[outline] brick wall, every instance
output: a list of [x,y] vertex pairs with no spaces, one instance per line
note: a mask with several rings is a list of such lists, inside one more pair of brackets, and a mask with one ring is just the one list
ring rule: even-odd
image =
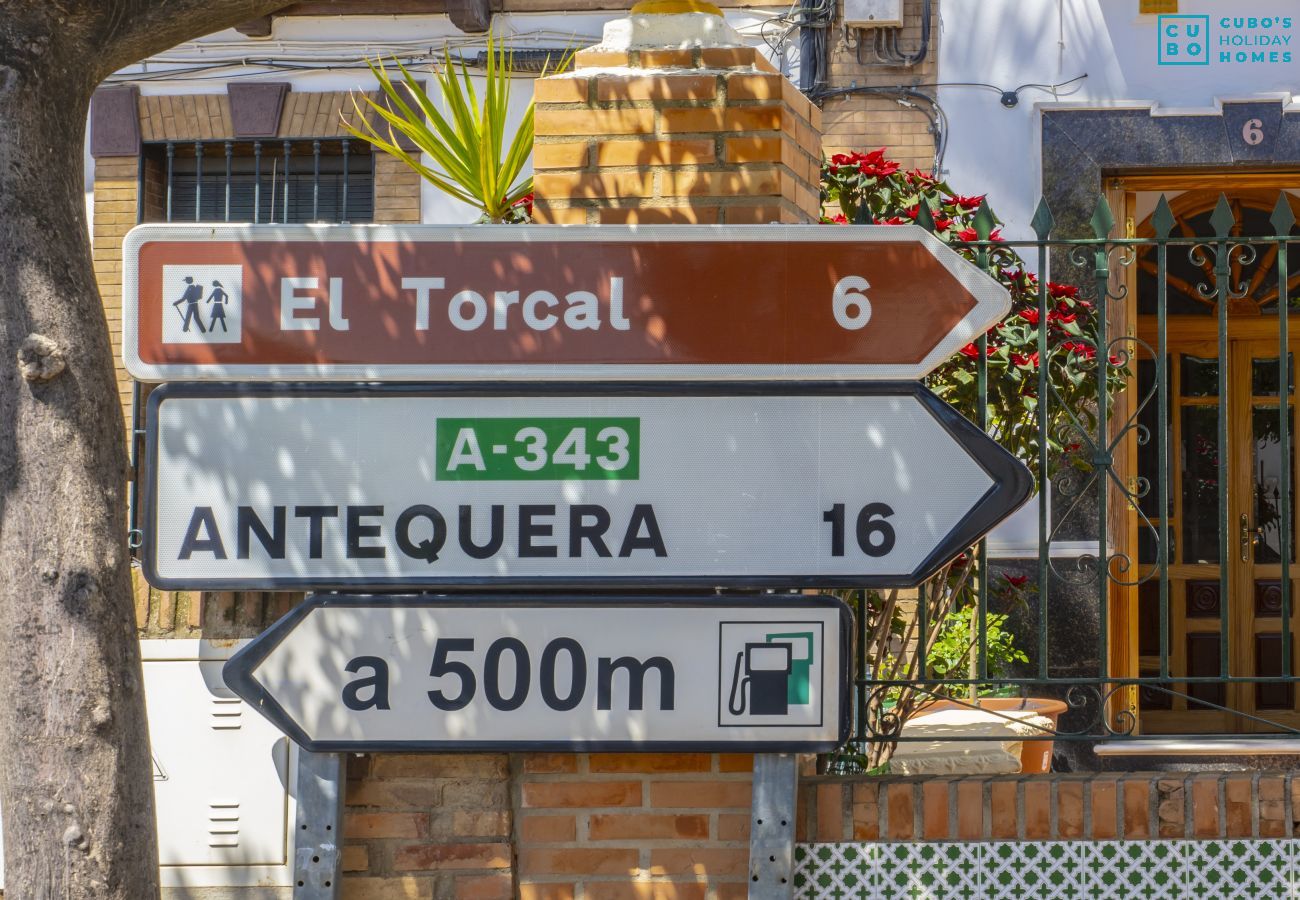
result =
[[383,754],[349,757],[344,833],[342,900],[509,900],[513,895],[512,807],[508,757],[501,754],[443,755],[405,755]]
[[[916,167],[928,171],[934,161],[934,139],[927,116],[918,109],[900,105],[892,96],[857,93],[826,100],[823,106],[823,143],[827,155],[847,150],[867,150],[884,147],[908,169]],[[859,61],[856,49],[845,44],[837,27],[831,30],[831,62],[828,86],[832,88],[849,87],[887,88],[900,85],[913,86],[933,96],[937,90],[929,86],[939,80],[938,63],[939,26],[938,21],[939,0],[932,1],[930,48],[926,59],[914,66],[875,66]],[[905,26],[899,33],[899,42],[903,50],[912,51],[919,43],[923,0],[904,0]],[[870,45],[862,47],[863,60],[874,60]]]
[[122,414],[128,423],[131,398],[131,383],[123,367],[121,349],[122,325],[122,244],[124,236],[137,223],[138,183],[138,157],[104,157],[96,161],[93,184],[94,198],[92,229],[93,263],[103,302],[112,344]]
[[819,842],[864,841],[898,841],[1063,840],[1265,838],[1300,836],[1300,782],[1288,772],[1241,772],[1188,773],[1105,773],[1086,775],[999,776],[947,778],[805,779],[800,786],[808,805],[801,818],[799,840]]
[[748,816],[751,792],[752,757],[747,755],[685,753],[673,754],[527,754],[516,757],[516,829],[519,894],[523,900],[647,900],[651,898],[692,898],[720,900],[745,897],[748,862]]
[[542,753],[511,755],[372,755],[350,757],[346,800],[343,898],[418,898],[422,900],[505,900],[516,895],[525,900],[656,900],[660,898],[736,900],[746,895],[752,756],[741,754],[578,754]]

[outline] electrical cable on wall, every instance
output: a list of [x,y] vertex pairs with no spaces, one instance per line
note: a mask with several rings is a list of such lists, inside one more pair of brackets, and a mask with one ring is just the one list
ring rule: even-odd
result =
[[[206,40],[181,45],[107,77],[106,83],[119,84],[174,81],[187,82],[249,78],[286,72],[319,73],[368,71],[367,60],[400,61],[402,65],[420,67],[451,54],[453,63],[479,69],[485,46],[481,36],[448,36],[433,38],[395,40],[363,44],[334,40]],[[540,67],[532,65],[535,59],[567,53],[599,42],[600,36],[546,28],[539,28],[500,36],[507,47],[529,61],[520,74],[533,76]],[[803,19],[796,15],[792,22],[784,20],[791,14],[772,15],[751,8],[745,14],[756,20],[736,27],[742,35],[761,37],[770,48],[778,45],[781,39],[773,39],[774,28],[787,34],[800,27]],[[831,16],[836,0],[816,0],[820,4],[815,19]]]
[[935,96],[923,89],[954,88],[971,88],[987,90],[999,94],[1003,107],[1012,108],[1018,105],[1019,93],[1028,90],[1040,91],[1056,97],[1062,96],[1062,88],[1077,85],[1089,76],[1086,72],[1068,80],[1054,84],[1042,83],[1027,83],[1011,89],[988,83],[970,82],[935,82],[910,85],[863,86],[853,85],[837,88],[826,88],[809,93],[809,99],[822,106],[829,99],[857,94],[868,94],[893,98],[899,105],[916,111],[926,116],[929,121],[929,131],[934,136],[935,158],[932,174],[937,178],[941,172],[948,139],[948,126],[946,114]]
[[829,99],[857,94],[867,94],[892,98],[901,106],[918,112],[925,116],[929,123],[929,131],[933,137],[935,149],[932,173],[937,178],[941,172],[943,160],[946,153],[948,129],[947,117],[936,98],[910,86],[895,85],[891,86],[853,86],[825,89],[810,95],[809,99],[821,105]]

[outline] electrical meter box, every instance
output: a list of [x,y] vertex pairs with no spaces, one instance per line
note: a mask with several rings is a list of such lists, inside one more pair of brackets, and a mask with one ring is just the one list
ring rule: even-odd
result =
[[903,0],[843,0],[843,23],[847,28],[895,28],[903,26]]
[[154,788],[159,828],[159,852],[163,885],[226,887],[289,884],[292,849],[291,762],[290,741],[224,686],[221,669],[236,647],[216,647],[204,640],[142,640],[143,669],[154,767]]
[[264,718],[226,688],[221,676],[222,665],[244,641],[221,647],[202,640],[142,640],[141,644],[158,828],[160,872],[164,898],[185,898],[200,890],[204,898],[266,898],[292,886],[293,834],[296,748]]

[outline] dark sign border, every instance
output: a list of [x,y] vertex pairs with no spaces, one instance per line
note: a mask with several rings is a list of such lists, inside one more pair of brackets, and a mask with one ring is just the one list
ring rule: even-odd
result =
[[[538,590],[710,588],[756,589],[912,587],[918,585],[1017,509],[1030,495],[1034,485],[1028,469],[964,417],[917,382],[757,382],[523,384],[424,384],[236,383],[230,384],[168,383],[150,392],[146,414],[146,450],[142,478],[140,527],[144,536],[140,558],[147,583],[161,590],[379,590],[533,589]],[[306,576],[279,578],[166,578],[158,575],[155,534],[158,407],[169,398],[276,396],[372,397],[380,396],[447,397],[559,397],[592,395],[633,397],[710,396],[913,396],[991,478],[994,484],[912,572],[886,575],[626,576],[466,576],[441,578],[434,576],[321,578]]]
[[[601,752],[615,751],[736,752],[829,752],[849,740],[852,717],[850,671],[853,615],[845,603],[829,595],[767,594],[728,597],[673,595],[582,595],[575,597],[531,598],[489,593],[471,598],[461,595],[407,595],[319,594],[310,596],[225,662],[222,672],[226,686],[304,749],[312,752],[549,751]],[[645,607],[660,610],[687,608],[753,609],[802,607],[838,609],[840,667],[833,684],[839,688],[838,735],[836,741],[685,741],[467,741],[313,741],[267,689],[252,676],[254,671],[308,614],[324,608],[450,608],[485,607],[572,609],[622,607]]]

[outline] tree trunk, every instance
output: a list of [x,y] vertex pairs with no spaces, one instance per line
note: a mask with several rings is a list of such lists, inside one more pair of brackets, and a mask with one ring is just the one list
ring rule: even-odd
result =
[[88,247],[83,190],[82,148],[87,110],[94,87],[107,73],[142,56],[284,5],[273,0],[0,0],[0,632],[6,643],[0,658],[0,801],[3,812],[6,897],[72,900],[146,900],[157,895],[157,860],[151,765],[126,540],[126,436],[119,406],[109,337]]
[[0,460],[3,466],[0,529],[0,631],[9,643],[0,659],[0,755],[7,893],[18,898],[140,898],[155,895],[157,866],[148,742],[126,546],[125,508],[126,438],[118,401],[108,332],[87,246],[80,149],[92,83],[58,66],[9,69],[0,90],[0,369]]

